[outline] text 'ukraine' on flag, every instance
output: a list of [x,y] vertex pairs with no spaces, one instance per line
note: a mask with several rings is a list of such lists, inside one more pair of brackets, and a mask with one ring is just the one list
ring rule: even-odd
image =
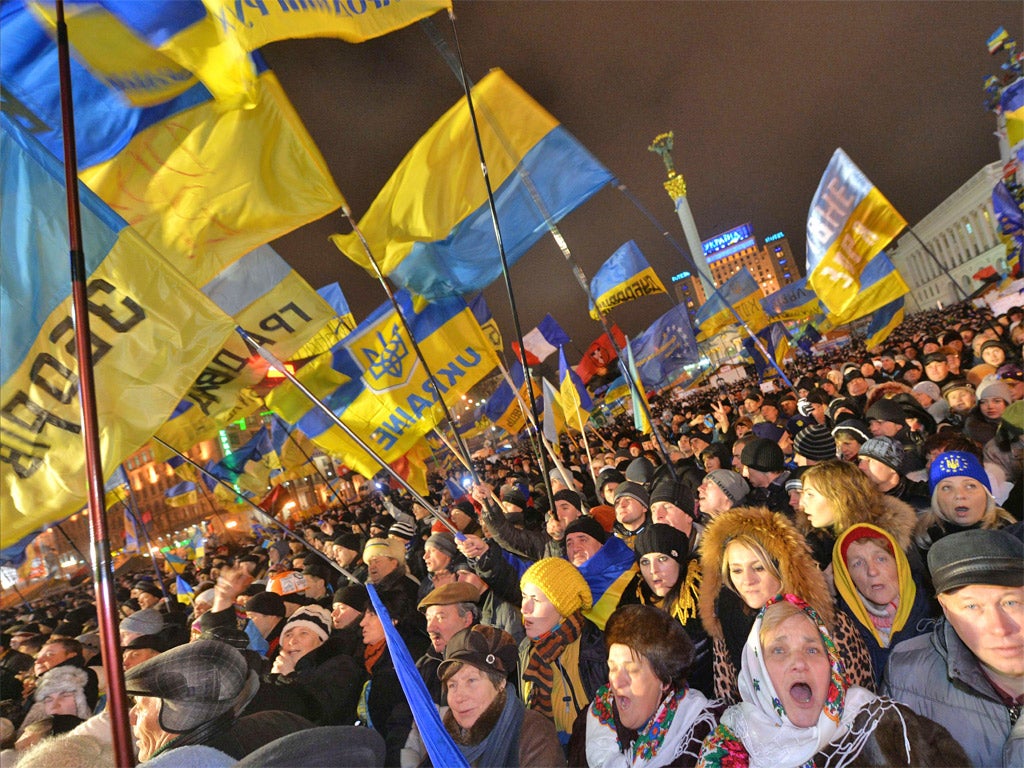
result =
[[[0,118],[0,253],[0,324],[5,338],[0,350],[0,501],[4,513],[0,547],[15,541],[43,523],[58,520],[83,506],[87,497],[84,447],[81,439],[78,362],[74,354],[71,285],[67,267],[69,235],[62,212],[67,209],[63,167],[31,137],[19,130],[4,113]],[[92,192],[80,189],[83,250],[85,254],[102,465],[114,467],[145,443],[176,406],[187,387],[231,332],[232,322]]]
[[617,305],[643,296],[666,293],[665,287],[635,242],[631,239],[619,247],[600,268],[591,281],[590,288],[590,317],[597,320],[600,313],[605,313]]
[[710,295],[705,303],[698,308],[695,317],[695,324],[700,330],[698,340],[705,340],[736,323],[734,312],[754,333],[769,323],[759,300],[764,297],[757,282],[746,267],[742,267],[739,271],[723,283],[718,290]]
[[685,306],[681,304],[675,306],[660,317],[630,344],[642,385],[650,389],[659,389],[666,386],[679,376],[685,366],[696,362],[700,357],[698,347]]
[[807,286],[806,278],[801,278],[793,283],[784,286],[768,296],[760,300],[762,307],[767,315],[771,320],[780,322],[804,320],[823,311],[816,293]]
[[[430,298],[475,292],[487,286],[502,273],[472,122],[464,98],[444,115],[411,149],[358,224],[384,274],[413,293]],[[493,70],[472,89],[474,108],[481,118],[479,127],[508,263],[513,265],[547,230],[548,220],[557,222],[612,180],[612,176],[580,143],[501,70]],[[332,240],[346,256],[372,273],[359,237],[351,235],[333,235]],[[530,186],[539,195],[542,211],[530,193]]]
[[[523,341],[526,351],[526,363],[531,366],[537,365],[545,360],[563,345],[570,342],[570,338],[553,317],[548,313],[537,326],[523,336]],[[511,345],[514,355],[522,361],[523,356],[518,343],[513,341]]]
[[559,351],[559,369],[560,395],[568,426],[583,432],[586,423],[594,407],[592,399],[575,370],[568,365],[563,350],[560,346]]
[[[333,412],[387,461],[393,461],[404,455],[443,418],[434,386],[415,352],[404,325],[389,302],[379,307],[334,349],[333,369],[346,377],[346,382],[322,399]],[[419,312],[414,310],[412,297],[404,290],[395,294],[446,403],[451,404],[497,366],[497,358],[466,303],[458,296],[426,304]],[[373,476],[379,467],[318,408],[300,417],[295,426],[331,456],[344,457],[344,462],[366,476]]]
[[861,287],[861,274],[867,265],[908,223],[842,150],[837,148],[823,176],[810,206],[807,227],[807,284],[815,291],[823,305],[833,314],[844,315],[848,306],[856,300]]

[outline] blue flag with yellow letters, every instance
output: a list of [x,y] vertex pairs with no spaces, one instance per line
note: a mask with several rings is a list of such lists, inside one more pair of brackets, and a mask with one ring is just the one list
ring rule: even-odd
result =
[[635,242],[631,239],[619,247],[600,268],[590,282],[590,317],[597,320],[600,313],[605,313],[620,304],[643,296],[666,293],[665,287],[652,268]]

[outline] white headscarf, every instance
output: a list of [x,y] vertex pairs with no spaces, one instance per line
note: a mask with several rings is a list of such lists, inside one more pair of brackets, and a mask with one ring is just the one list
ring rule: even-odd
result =
[[[859,753],[865,741],[877,726],[883,708],[877,708],[877,716],[872,716],[855,734],[851,726],[863,707],[877,700],[876,696],[864,688],[848,685],[843,664],[827,629],[816,612],[799,597],[789,594],[771,599],[757,616],[742,653],[742,666],[738,679],[742,702],[730,708],[723,714],[721,722],[741,740],[750,757],[749,768],[793,768],[812,764],[812,758],[831,743],[841,745],[829,756],[836,759],[835,766],[842,766]],[[766,607],[783,600],[799,607],[817,627],[829,657],[831,669],[829,690],[817,724],[811,727],[798,727],[789,720],[765,666],[759,636]]]

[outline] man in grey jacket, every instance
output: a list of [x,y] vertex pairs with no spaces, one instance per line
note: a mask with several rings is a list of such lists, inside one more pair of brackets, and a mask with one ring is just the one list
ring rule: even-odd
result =
[[944,616],[930,633],[900,643],[891,653],[882,692],[914,709],[918,713],[944,726],[963,747],[974,766],[1024,766],[1024,720],[1020,717],[1024,694],[1024,541],[1000,530],[968,530],[942,538],[929,549],[928,565]]

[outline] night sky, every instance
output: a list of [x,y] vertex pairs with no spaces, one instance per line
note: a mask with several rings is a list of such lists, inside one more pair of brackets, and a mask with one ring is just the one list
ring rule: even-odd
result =
[[[490,68],[501,67],[603,162],[685,250],[683,233],[662,183],[666,173],[660,158],[646,149],[656,134],[675,131],[674,163],[688,183],[688,198],[702,239],[750,221],[758,238],[784,231],[802,264],[809,201],[834,150],[841,146],[912,225],[987,164],[999,159],[994,116],[983,108],[983,81],[1007,59],[987,54],[986,39],[1001,24],[1019,41],[1024,27],[1020,2],[455,2],[456,27],[469,77],[478,81]],[[357,216],[361,217],[411,145],[461,96],[461,86],[422,28],[417,25],[360,46],[327,39],[281,42],[262,49],[325,157],[336,182]],[[635,239],[665,283],[687,262],[623,193],[607,187],[559,225],[575,257],[589,277],[625,240]],[[601,327],[586,315],[586,301],[551,237],[546,235],[511,270],[524,333],[550,311],[568,332],[577,351],[566,353],[573,364]],[[330,233],[350,231],[339,212],[276,241],[273,246],[315,287],[339,280],[359,321],[386,298],[381,287],[327,242]],[[668,299],[657,295],[622,305],[611,314],[627,334],[635,335],[671,306]],[[500,280],[484,292],[508,340],[513,338],[507,298]],[[447,17],[440,13],[431,19],[449,45],[455,39]]]

